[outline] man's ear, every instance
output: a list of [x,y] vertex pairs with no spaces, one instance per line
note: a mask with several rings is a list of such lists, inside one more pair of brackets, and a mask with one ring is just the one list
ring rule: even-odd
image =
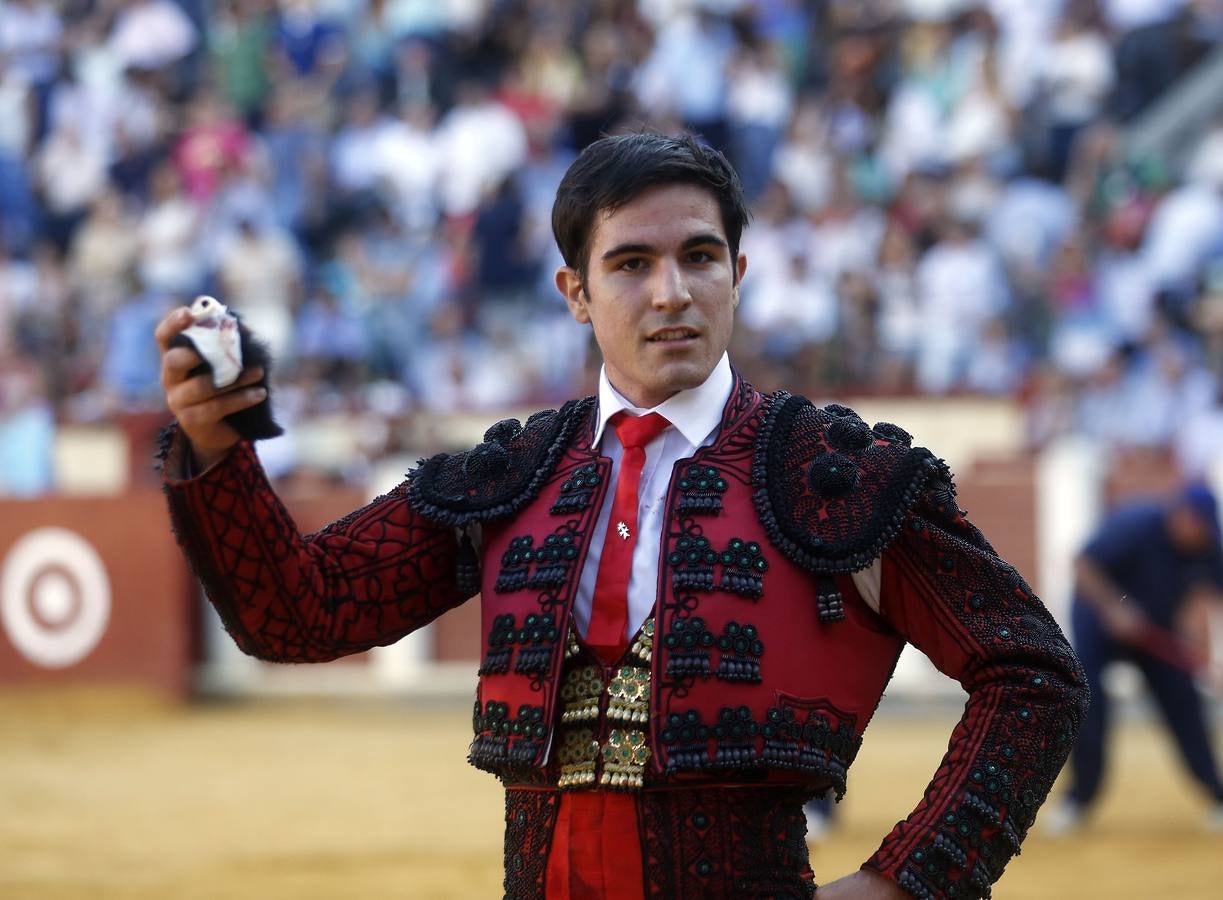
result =
[[733,308],[737,308],[740,301],[740,290],[743,279],[747,270],[747,257],[741,250],[737,256],[734,264],[735,270],[735,278],[733,288]]
[[568,266],[562,266],[555,272],[555,283],[566,302],[572,317],[580,324],[589,324],[591,320],[587,306],[588,299],[583,284],[583,280],[576,270]]

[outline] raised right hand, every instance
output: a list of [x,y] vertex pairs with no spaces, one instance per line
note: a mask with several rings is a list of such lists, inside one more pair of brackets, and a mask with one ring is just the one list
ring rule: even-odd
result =
[[198,354],[186,347],[170,347],[170,341],[193,323],[187,307],[180,307],[169,314],[158,324],[155,334],[161,353],[161,380],[168,408],[191,443],[194,458],[199,467],[206,468],[221,459],[240,439],[238,433],[223,420],[226,416],[257,404],[266,397],[264,388],[250,387],[263,377],[263,370],[257,367],[244,370],[236,383],[218,392],[213,386],[210,373],[188,376],[190,371],[204,362]]

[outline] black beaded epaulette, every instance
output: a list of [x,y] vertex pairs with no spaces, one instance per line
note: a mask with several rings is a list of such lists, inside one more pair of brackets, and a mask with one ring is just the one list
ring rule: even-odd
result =
[[805,399],[780,391],[769,396],[756,440],[753,467],[754,503],[771,542],[797,565],[815,574],[847,573],[867,568],[893,539],[927,484],[944,483],[953,496],[951,477],[944,463],[924,448],[910,447],[911,436],[900,427],[882,422],[871,428],[849,408],[834,403],[821,409]]
[[535,413],[522,426],[516,419],[506,419],[490,427],[484,436],[484,442],[469,450],[458,454],[441,453],[421,462],[409,476],[409,499],[414,510],[435,522],[456,526],[497,519],[515,514],[534,498],[552,474],[569,444],[576,428],[586,420],[596,401],[594,396],[565,403],[560,409]]

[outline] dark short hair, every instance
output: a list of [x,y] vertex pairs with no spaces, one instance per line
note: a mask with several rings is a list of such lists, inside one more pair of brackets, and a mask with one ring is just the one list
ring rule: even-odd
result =
[[553,233],[565,263],[585,278],[595,224],[599,215],[615,211],[649,188],[664,184],[687,183],[707,189],[717,201],[732,260],[737,258],[741,235],[749,217],[738,176],[722,153],[715,149],[701,144],[690,134],[674,136],[645,131],[604,137],[587,146],[567,170],[558,189],[552,212]]

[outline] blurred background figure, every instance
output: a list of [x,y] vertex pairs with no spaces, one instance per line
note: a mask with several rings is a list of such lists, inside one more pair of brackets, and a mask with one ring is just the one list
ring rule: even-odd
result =
[[1212,745],[1209,721],[1194,676],[1209,660],[1209,633],[1201,604],[1223,600],[1223,559],[1220,548],[1220,526],[1216,498],[1205,485],[1191,484],[1164,502],[1132,502],[1117,509],[1104,521],[1077,559],[1072,617],[1074,646],[1084,666],[1092,692],[1091,705],[1070,760],[1071,782],[1060,804],[1045,817],[1048,833],[1061,836],[1080,828],[1099,791],[1105,771],[1111,705],[1103,677],[1107,664],[1124,659],[1139,668],[1187,769],[1214,804],[1205,821],[1210,830],[1223,832],[1223,786]]
[[55,434],[55,421],[41,373],[32,360],[10,360],[0,366],[0,493],[21,497],[35,497],[49,491],[53,485],[52,459]]

